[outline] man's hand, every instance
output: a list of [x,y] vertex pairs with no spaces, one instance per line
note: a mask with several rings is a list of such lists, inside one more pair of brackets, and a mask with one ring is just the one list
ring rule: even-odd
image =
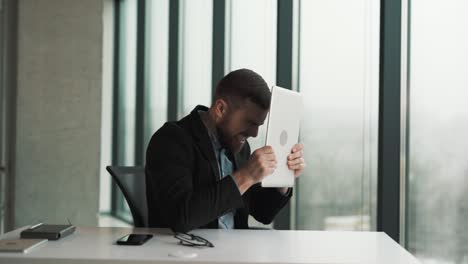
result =
[[294,170],[294,175],[295,177],[299,177],[303,172],[305,168],[305,162],[303,157],[304,155],[303,145],[301,143],[297,143],[299,144],[294,145],[291,151],[291,155],[288,155],[288,159],[287,164],[288,162],[288,167],[290,170]]
[[[294,170],[294,175],[296,178],[300,176],[303,172],[306,165],[303,157],[304,153],[303,146],[301,143],[297,143],[299,144],[294,145],[291,151],[291,152],[290,156],[289,154],[287,160],[288,167],[290,170]],[[288,188],[284,187],[286,188],[281,188],[277,189],[283,194],[287,194]]]
[[248,161],[243,167],[236,171],[232,175],[238,186],[242,195],[251,186],[262,181],[264,177],[272,174],[276,168],[277,164],[275,155],[271,146],[265,146],[258,149],[253,152]]

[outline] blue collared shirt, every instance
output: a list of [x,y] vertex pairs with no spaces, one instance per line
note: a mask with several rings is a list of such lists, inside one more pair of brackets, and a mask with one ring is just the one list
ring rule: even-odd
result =
[[[223,178],[227,176],[232,174],[233,170],[233,162],[229,158],[227,154],[227,150],[221,146],[218,138],[213,131],[210,130],[204,122],[204,123],[209,135],[215,154],[218,163],[219,173],[220,177]],[[218,222],[219,228],[226,229],[234,229],[234,210],[223,215],[218,218]],[[199,111],[199,114],[201,114],[203,111]]]

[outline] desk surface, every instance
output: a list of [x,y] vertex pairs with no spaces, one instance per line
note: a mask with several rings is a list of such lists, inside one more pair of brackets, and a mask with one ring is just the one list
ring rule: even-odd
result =
[[[214,230],[202,229],[191,232],[209,240],[214,244],[215,248],[192,248],[179,245],[177,241],[169,230],[163,229],[78,227],[75,233],[58,241],[48,241],[45,245],[35,249],[26,254],[16,253],[0,253],[0,263],[14,264],[19,263],[151,263],[185,263],[189,262],[208,263],[367,263],[392,264],[403,263],[408,264],[419,263],[414,257],[384,233],[376,232],[346,232],[300,231],[256,230]],[[114,243],[117,239],[132,232],[137,233],[151,233],[156,235],[142,246],[119,246]],[[170,257],[168,253],[178,251],[198,253],[196,258],[188,259]],[[13,238],[18,238],[20,229],[2,235],[0,239]]]

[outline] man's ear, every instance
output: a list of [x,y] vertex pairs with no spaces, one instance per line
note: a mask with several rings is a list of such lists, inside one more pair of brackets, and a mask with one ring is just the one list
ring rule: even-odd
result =
[[217,119],[222,119],[226,113],[227,111],[227,107],[228,107],[227,103],[224,99],[220,98],[217,98],[215,102],[215,114]]

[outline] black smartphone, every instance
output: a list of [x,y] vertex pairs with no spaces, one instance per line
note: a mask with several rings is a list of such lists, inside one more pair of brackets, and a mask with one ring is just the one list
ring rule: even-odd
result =
[[128,234],[118,239],[117,242],[118,245],[141,245],[153,237],[153,235],[151,234]]

